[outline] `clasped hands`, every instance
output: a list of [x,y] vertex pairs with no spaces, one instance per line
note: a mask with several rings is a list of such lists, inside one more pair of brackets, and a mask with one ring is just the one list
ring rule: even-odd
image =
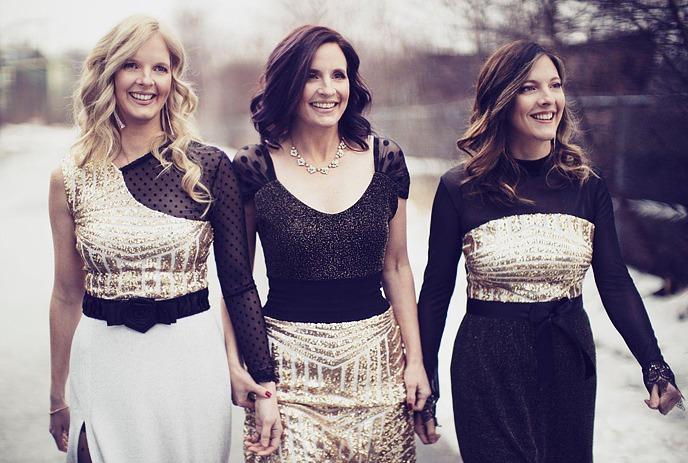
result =
[[279,413],[276,395],[276,386],[274,382],[256,383],[246,370],[242,368],[230,369],[232,396],[232,404],[245,408],[255,410],[255,434],[244,439],[244,446],[246,450],[260,456],[270,455],[279,447],[283,429]]

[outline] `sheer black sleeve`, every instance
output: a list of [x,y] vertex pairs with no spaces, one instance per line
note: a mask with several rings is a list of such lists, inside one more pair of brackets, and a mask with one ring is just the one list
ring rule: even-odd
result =
[[611,198],[603,179],[591,179],[595,204],[593,252],[592,263],[596,284],[604,306],[612,322],[643,369],[645,377],[649,377],[649,369],[657,369],[657,365],[668,367],[664,362],[652,327],[644,305],[623,261],[618,242]]
[[384,174],[391,178],[397,186],[397,191],[398,197],[405,199],[409,198],[410,178],[403,151],[398,144],[391,140],[382,138],[378,140],[376,137],[374,145],[376,166],[375,170]]
[[425,368],[431,382],[434,399],[439,398],[438,366],[438,354],[446,320],[449,305],[455,286],[458,265],[461,254],[461,235],[460,218],[455,199],[454,200],[448,188],[456,188],[458,193],[458,185],[448,185],[446,175],[440,181],[433,203],[430,229],[428,259],[418,305],[420,334]]
[[276,381],[275,365],[270,353],[261,305],[252,275],[248,252],[243,205],[241,199],[238,181],[228,157],[223,155],[218,167],[211,189],[213,200],[209,218],[215,234],[214,251],[221,288],[237,338],[240,350],[249,372],[256,382]]
[[249,145],[243,147],[235,154],[233,163],[239,182],[242,197],[244,201],[252,200],[255,194],[260,188],[271,180],[275,178],[273,169],[266,153],[267,148],[260,145]]

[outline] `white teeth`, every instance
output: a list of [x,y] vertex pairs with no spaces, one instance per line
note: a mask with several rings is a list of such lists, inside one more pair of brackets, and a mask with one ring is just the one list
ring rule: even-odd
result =
[[322,102],[314,102],[312,103],[311,103],[314,107],[322,109],[329,109],[333,108],[336,104],[335,102],[330,102],[326,103]]
[[152,94],[147,94],[137,93],[131,92],[130,95],[135,99],[142,101],[148,101],[152,99],[156,95]]
[[538,113],[540,114],[536,114],[532,115],[532,117],[538,120],[552,120],[554,117],[554,113]]

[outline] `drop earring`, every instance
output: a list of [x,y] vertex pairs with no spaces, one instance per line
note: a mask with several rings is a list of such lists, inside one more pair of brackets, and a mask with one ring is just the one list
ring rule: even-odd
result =
[[174,138],[175,136],[171,123],[171,120],[169,114],[169,108],[167,102],[166,102],[162,110],[162,118],[164,127],[163,128],[168,130],[171,137]]
[[116,108],[113,112],[114,117],[116,122],[117,127],[121,130],[126,127],[125,123],[122,121],[118,114]]

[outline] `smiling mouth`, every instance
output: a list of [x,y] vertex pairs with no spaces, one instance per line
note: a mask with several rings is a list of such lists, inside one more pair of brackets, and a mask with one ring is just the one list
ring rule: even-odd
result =
[[338,103],[336,102],[313,102],[309,104],[315,108],[322,109],[331,109],[335,107]]
[[152,100],[156,95],[154,94],[150,94],[134,92],[129,92],[129,95],[136,100],[144,102]]
[[539,113],[529,116],[539,121],[550,121],[554,119],[555,113],[551,112],[546,112],[548,113]]

